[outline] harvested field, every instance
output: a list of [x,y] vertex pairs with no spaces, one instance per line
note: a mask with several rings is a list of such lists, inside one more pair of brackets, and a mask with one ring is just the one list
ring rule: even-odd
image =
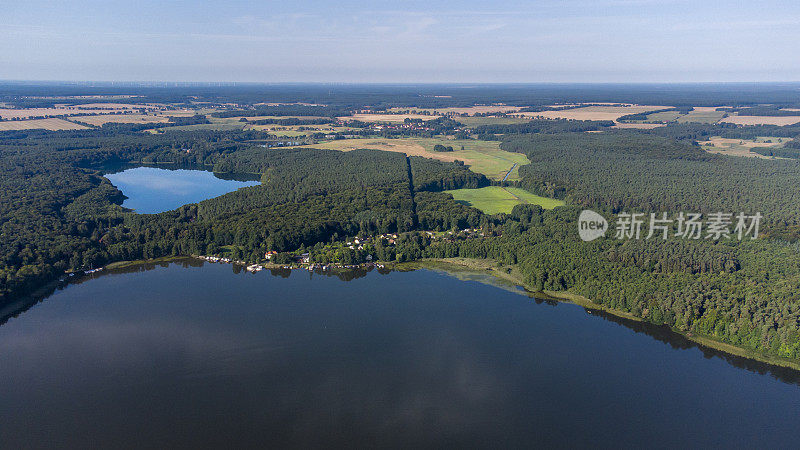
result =
[[471,116],[469,117],[458,117],[454,119],[458,122],[470,127],[474,127],[484,125],[501,125],[518,124],[528,122],[529,118],[515,117],[495,117],[491,116],[485,117],[478,116],[478,117]]
[[635,105],[631,106],[590,106],[579,108],[556,111],[526,112],[514,114],[515,115],[529,117],[542,117],[552,119],[561,119],[592,120],[596,121],[603,120],[610,120],[615,121],[620,117],[631,114],[635,114],[669,108],[668,106],[654,106]]
[[111,111],[105,110],[84,110],[68,107],[61,108],[37,108],[15,109],[0,109],[0,118],[7,119],[25,119],[33,117],[63,116],[88,113],[95,114],[109,113]]
[[338,117],[339,120],[356,120],[364,122],[378,122],[401,123],[407,118],[413,119],[432,120],[437,118],[438,116],[433,115],[411,114],[355,114],[351,116]]
[[53,131],[62,130],[66,130],[87,129],[85,126],[61,119],[55,118],[48,119],[41,119],[12,121],[0,121],[0,131],[39,129],[44,129]]
[[721,122],[732,123],[743,125],[776,125],[781,126],[792,125],[800,122],[800,116],[729,116],[729,117],[722,119]]
[[165,123],[169,122],[168,116],[135,114],[104,114],[106,115],[84,116],[76,117],[72,120],[96,126],[101,126],[106,123]]

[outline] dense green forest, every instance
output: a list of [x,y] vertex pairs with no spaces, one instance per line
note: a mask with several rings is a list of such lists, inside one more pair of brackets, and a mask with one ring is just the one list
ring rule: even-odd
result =
[[[608,122],[536,120],[516,125],[485,125],[472,131],[483,137],[502,140],[501,149],[525,154],[532,163],[519,168],[520,182],[509,183],[540,195],[565,199],[569,206],[547,211],[532,205],[518,205],[511,214],[490,216],[453,200],[444,190],[487,186],[492,182],[463,165],[372,150],[339,151],[266,147],[263,133],[255,131],[186,131],[161,134],[139,133],[137,125],[113,125],[87,130],[55,132],[19,131],[0,133],[0,301],[29,292],[72,271],[83,270],[116,261],[193,254],[214,254],[227,247],[235,259],[260,262],[268,249],[283,253],[315,249],[323,259],[325,245],[351,236],[401,233],[395,245],[375,251],[380,259],[404,261],[427,257],[489,258],[518,267],[529,287],[538,290],[571,291],[601,304],[648,320],[764,353],[800,359],[800,243],[800,196],[796,187],[800,171],[795,141],[778,150],[787,160],[736,158],[705,153],[695,142],[713,135],[743,139],[759,136],[800,137],[800,127],[674,124],[651,130],[613,130]],[[576,217],[585,206],[609,216],[622,212],[742,212],[763,214],[761,238],[752,241],[678,240],[661,241],[601,239],[588,243],[578,240]],[[219,172],[260,174],[262,184],[159,214],[137,215],[121,207],[122,194],[103,175],[113,166],[164,163]],[[229,117],[267,115],[333,117],[356,106],[345,101],[329,106],[243,107]],[[466,229],[481,228],[482,238],[433,239],[424,232]],[[443,118],[428,122],[436,134],[457,128],[457,122]],[[359,263],[366,255],[353,253],[351,260]],[[407,101],[402,95],[383,103]]]
[[767,223],[800,224],[800,192],[795,188],[800,177],[800,161],[762,160],[750,158],[733,158],[706,153],[696,145],[643,133],[633,133],[625,131],[611,131],[601,134],[574,133],[511,138],[501,144],[504,150],[526,153],[532,164],[520,167],[521,186],[534,193],[567,199],[571,203],[589,205],[613,212],[634,209],[647,212],[678,211],[707,213],[720,211],[762,213]]

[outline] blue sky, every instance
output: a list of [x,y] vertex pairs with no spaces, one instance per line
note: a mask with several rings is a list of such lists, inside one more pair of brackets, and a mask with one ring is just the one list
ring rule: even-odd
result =
[[29,80],[327,82],[673,82],[696,81],[800,81],[800,1],[750,1],[680,0],[476,1],[280,1],[73,1],[0,0],[0,79]]

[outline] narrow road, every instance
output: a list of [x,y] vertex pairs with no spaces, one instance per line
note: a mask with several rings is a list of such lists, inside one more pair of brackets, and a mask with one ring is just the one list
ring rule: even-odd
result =
[[515,162],[506,174],[502,180],[502,182],[505,182],[510,174],[514,169],[517,165]]
[[416,206],[414,196],[415,192],[414,188],[414,184],[412,170],[410,161],[410,157],[406,154],[406,159],[408,175],[410,194],[411,199],[412,215],[412,219],[415,226],[417,223]]

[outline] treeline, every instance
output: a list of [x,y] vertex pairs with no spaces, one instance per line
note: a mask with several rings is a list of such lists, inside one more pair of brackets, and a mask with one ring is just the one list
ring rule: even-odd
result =
[[539,119],[519,124],[510,124],[504,125],[496,124],[479,126],[474,129],[474,133],[479,135],[481,139],[495,139],[494,135],[501,134],[552,134],[570,132],[575,132],[598,131],[615,125],[613,121],[585,121],[565,119]]
[[274,124],[284,126],[313,125],[329,124],[334,122],[332,118],[324,118],[302,119],[294,117],[288,118],[276,118],[253,120],[248,120],[243,117],[242,120],[254,125],[263,125]]
[[795,111],[783,109],[779,106],[753,106],[751,107],[727,108],[717,108],[718,111],[724,111],[732,113],[738,113],[738,115],[745,116],[800,116],[800,111],[794,110]]

